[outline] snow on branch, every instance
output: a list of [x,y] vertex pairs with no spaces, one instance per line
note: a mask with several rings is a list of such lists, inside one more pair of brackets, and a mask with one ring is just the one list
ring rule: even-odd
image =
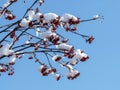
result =
[[[1,74],[6,72],[9,76],[14,74],[14,64],[19,60],[17,59],[22,59],[25,57],[29,57],[27,58],[34,61],[34,62],[39,64],[39,68],[38,70],[42,76],[49,76],[47,75],[52,74],[54,75],[56,80],[58,80],[61,78],[62,74],[58,71],[58,67],[54,67],[53,63],[54,64],[59,64],[61,68],[67,68],[68,72],[66,73],[66,77],[71,80],[72,80],[80,76],[80,72],[76,69],[73,67],[76,65],[80,62],[84,62],[88,60],[90,58],[89,57],[84,51],[80,49],[76,49],[76,47],[71,44],[69,44],[70,39],[73,39],[62,35],[61,33],[63,31],[65,32],[64,33],[68,34],[68,32],[78,35],[90,44],[93,42],[94,38],[93,36],[90,36],[79,33],[78,30],[79,30],[77,26],[81,23],[84,22],[98,20],[98,19],[102,21],[104,19],[103,16],[97,15],[93,16],[92,18],[83,20],[78,17],[73,15],[74,14],[66,13],[62,15],[56,15],[58,14],[52,12],[44,13],[43,13],[39,11],[39,7],[41,7],[45,1],[43,0],[34,0],[34,1],[31,6],[30,6],[19,20],[16,20],[17,15],[18,14],[14,15],[14,10],[9,10],[10,5],[11,6],[15,4],[13,3],[19,3],[18,0],[7,0],[7,1],[0,9],[0,17],[8,22],[13,20],[13,23],[10,22],[9,24],[3,25],[0,26],[0,72]],[[45,57],[46,59],[45,61],[40,59],[40,55]],[[27,1],[25,0],[24,1],[25,5],[27,5]],[[62,29],[60,33],[59,31],[58,33],[58,29]],[[8,60],[5,61],[6,57]]]

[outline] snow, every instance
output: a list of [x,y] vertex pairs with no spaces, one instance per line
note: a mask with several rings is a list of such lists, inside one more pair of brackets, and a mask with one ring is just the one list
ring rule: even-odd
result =
[[86,59],[87,55],[88,54],[83,53],[80,49],[77,49],[75,53],[75,56],[73,56],[77,59],[82,59],[84,56]]
[[7,6],[11,3],[10,2],[6,2],[3,6],[2,8],[4,8],[9,7]]
[[20,24],[20,26],[25,27],[27,27],[29,22],[26,18],[23,18]]
[[0,56],[7,55],[9,55],[13,53],[14,51],[9,49],[10,45],[8,44],[4,45],[4,46],[0,48]]
[[29,10],[28,13],[28,20],[30,20],[30,21],[35,17],[35,13],[34,10]]
[[12,55],[9,60],[9,63],[14,63],[16,59],[16,55]]
[[50,22],[50,21],[55,19],[59,16],[57,14],[53,13],[48,13],[44,14],[44,19],[46,22]]
[[58,49],[68,50],[72,50],[70,49],[74,46],[70,45],[67,45],[66,43],[62,43],[56,46]]
[[66,13],[64,14],[63,14],[60,20],[64,22],[67,22],[71,19],[73,19],[75,22],[77,19],[78,18],[73,15]]
[[42,16],[42,13],[39,12],[35,14],[35,19],[38,20],[40,19],[40,16]]
[[1,67],[0,65],[0,70],[3,69],[2,65]]
[[41,35],[43,38],[48,38],[52,36],[50,35],[57,35],[49,30],[48,31],[42,32]]
[[70,64],[73,65],[77,64],[79,62],[75,59],[77,58],[72,57],[74,58],[70,59]]
[[[58,61],[61,60],[59,58],[61,57],[58,55],[54,55],[52,58],[53,61]],[[57,60],[58,58],[59,60]]]
[[40,28],[36,28],[36,37],[38,37],[40,30]]
[[74,68],[70,65],[68,64],[66,66],[71,70]]
[[99,17],[99,15],[95,15],[94,14],[93,19],[98,19]]

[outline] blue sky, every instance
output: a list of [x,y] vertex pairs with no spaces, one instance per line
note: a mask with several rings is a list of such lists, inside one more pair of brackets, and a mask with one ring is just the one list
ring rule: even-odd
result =
[[[42,77],[37,70],[38,65],[31,61],[27,60],[27,58],[24,58],[15,64],[15,73],[14,75],[10,77],[6,75],[3,75],[0,79],[0,86],[1,90],[49,90],[80,90],[120,90],[120,85],[119,87],[120,79],[120,56],[119,58],[120,50],[119,51],[120,47],[119,37],[120,31],[119,18],[120,14],[119,10],[120,10],[119,0],[75,0],[77,1],[69,0],[46,0],[46,1],[42,7],[40,7],[40,11],[44,13],[51,12],[57,13],[57,14],[61,15],[65,13],[70,13],[83,19],[91,18],[93,15],[100,14],[104,16],[105,18],[104,22],[100,25],[99,21],[95,21],[83,23],[80,24],[79,27],[80,32],[85,33],[89,35],[93,35],[95,38],[94,42],[90,45],[85,43],[80,37],[75,38],[74,36],[69,38],[72,40],[71,45],[74,40],[74,44],[76,48],[79,48],[84,50],[90,57],[90,58],[87,62],[78,64],[77,66],[80,69],[78,69],[81,73],[80,77],[72,81],[68,80],[64,77],[59,81],[54,80],[53,76],[51,75],[47,77]],[[22,16],[20,16],[24,11],[21,9],[27,7],[23,3],[19,3],[10,8],[16,8],[15,13],[19,14],[18,18]],[[27,3],[32,3],[28,0],[26,0]],[[22,4],[22,6],[19,5]],[[2,3],[1,1],[0,4]]]

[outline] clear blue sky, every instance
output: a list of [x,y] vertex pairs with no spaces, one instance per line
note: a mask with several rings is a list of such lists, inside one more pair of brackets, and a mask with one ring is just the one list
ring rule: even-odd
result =
[[[57,13],[57,14],[61,15],[64,13],[70,13],[75,15],[83,19],[91,18],[94,15],[99,14],[104,15],[105,19],[103,24],[101,24],[97,21],[82,23],[79,26],[79,30],[84,33],[95,36],[95,41],[90,45],[86,44],[82,39],[76,38],[71,37],[71,38],[76,44],[75,43],[76,48],[79,48],[84,50],[91,57],[88,61],[84,63],[80,63],[78,66],[79,70],[81,73],[80,77],[72,81],[68,80],[64,77],[59,81],[54,80],[53,76],[51,75],[47,77],[42,77],[37,70],[38,65],[34,64],[32,61],[28,61],[25,57],[24,59],[16,63],[15,68],[15,73],[14,75],[10,77],[6,75],[6,74],[1,77],[0,78],[0,90],[120,90],[120,40],[119,42],[120,26],[119,24],[120,20],[120,11],[119,13],[120,7],[120,0],[68,0],[46,0],[46,1],[42,7],[40,7],[40,11],[44,13],[51,12]],[[19,14],[18,18],[23,13],[22,8],[25,8],[24,3],[21,7],[20,5],[21,3],[13,6],[12,8],[20,9],[22,10],[17,10],[16,13],[20,13]],[[26,1],[30,3],[30,0],[26,0]],[[0,0],[3,1],[5,0]]]

